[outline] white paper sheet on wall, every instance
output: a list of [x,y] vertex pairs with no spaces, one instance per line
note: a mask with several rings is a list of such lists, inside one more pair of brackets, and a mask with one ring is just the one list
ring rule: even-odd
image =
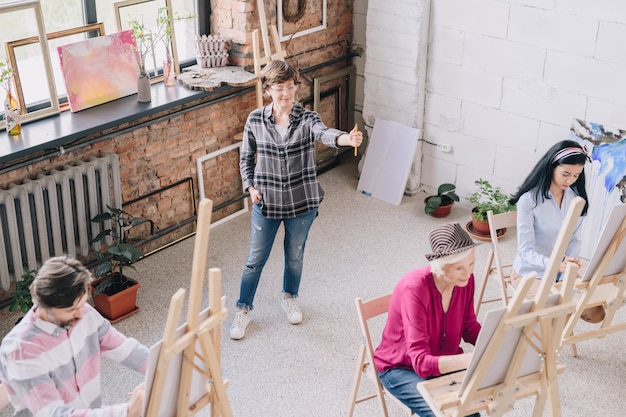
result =
[[401,202],[414,158],[420,133],[419,129],[409,127],[390,121],[376,118],[365,158],[357,189],[363,193],[398,206]]

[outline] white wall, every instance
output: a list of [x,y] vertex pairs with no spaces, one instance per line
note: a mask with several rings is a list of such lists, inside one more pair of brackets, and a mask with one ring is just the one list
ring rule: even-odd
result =
[[[422,141],[421,182],[424,189],[431,189],[445,181],[455,182],[460,195],[467,195],[475,189],[473,181],[481,176],[507,192],[514,192],[540,156],[556,141],[566,138],[573,117],[626,129],[626,0],[432,0],[429,38],[423,138],[428,142],[452,144],[452,152],[445,153]],[[370,81],[365,73],[364,91],[378,94],[373,100],[390,106],[395,102],[410,102],[419,91],[378,91],[368,87]],[[396,48],[400,46],[409,54],[415,53],[411,39],[405,39],[398,33],[388,33],[386,39],[378,38]],[[415,0],[385,0],[385,9],[400,11]],[[367,25],[377,25],[376,15],[367,14]],[[370,71],[385,73],[394,69],[380,66]],[[363,20],[361,16],[355,23],[355,31]],[[410,116],[413,109],[406,109],[406,114]]]

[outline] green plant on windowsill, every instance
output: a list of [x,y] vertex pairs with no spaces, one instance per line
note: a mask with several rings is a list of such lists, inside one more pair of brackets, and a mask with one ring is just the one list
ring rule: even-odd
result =
[[131,228],[146,222],[150,222],[150,233],[154,233],[154,223],[147,219],[136,217],[120,209],[106,205],[108,211],[97,215],[90,221],[102,224],[106,221],[112,221],[112,229],[103,229],[91,242],[98,242],[111,235],[113,242],[107,249],[106,253],[96,252],[93,257],[101,262],[94,269],[95,278],[103,278],[95,287],[94,297],[101,293],[112,295],[135,284],[134,280],[124,275],[124,269],[128,267],[134,269],[132,263],[140,259],[145,254],[127,238],[127,231]]
[[23,273],[20,280],[16,282],[15,290],[12,294],[13,299],[8,311],[13,312],[19,309],[22,313],[26,313],[33,306],[32,295],[31,297],[30,287],[37,273],[37,270],[28,270]]
[[129,24],[133,32],[133,37],[135,40],[136,46],[133,51],[135,54],[139,68],[140,75],[148,77],[146,66],[146,61],[148,55],[152,56],[156,69],[156,48],[158,44],[162,42],[166,49],[166,59],[171,59],[171,54],[170,50],[173,30],[173,22],[181,20],[195,18],[197,14],[191,14],[180,16],[176,13],[172,15],[168,7],[163,7],[158,9],[157,16],[154,27],[145,24],[143,21],[136,18],[131,18]]
[[500,187],[495,187],[488,181],[481,178],[473,183],[479,187],[476,191],[466,198],[470,202],[475,205],[472,211],[472,216],[477,220],[485,222],[487,221],[487,214],[490,210],[495,214],[499,214],[510,211],[514,211],[516,209],[515,205],[510,204],[511,196],[507,195],[501,191]]

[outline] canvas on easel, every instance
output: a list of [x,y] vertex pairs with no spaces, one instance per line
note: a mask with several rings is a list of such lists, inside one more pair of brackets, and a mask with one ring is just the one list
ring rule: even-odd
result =
[[553,280],[545,278],[556,276],[577,221],[585,204],[583,198],[577,197],[570,207],[550,258],[545,276],[533,301],[524,301],[535,277],[534,273],[526,276],[506,307],[489,313],[482,328],[468,370],[449,374],[419,383],[418,389],[437,417],[461,417],[479,411],[486,411],[489,416],[501,416],[511,410],[516,401],[523,397],[536,396],[533,417],[541,417],[547,403],[551,417],[559,417],[561,413],[557,375],[565,368],[557,363],[558,341],[568,315],[574,311],[576,304],[573,298],[573,289],[578,267],[571,263],[567,266],[564,279],[558,294],[550,294]]
[[[626,322],[614,324],[613,320],[617,311],[626,304],[626,204],[620,204],[612,207],[612,208],[581,281],[577,286],[578,298],[576,311],[569,318],[562,335],[561,345],[574,344],[580,341],[603,337],[608,334],[622,330],[626,330]],[[575,329],[585,309],[597,306],[606,306],[606,314],[603,320],[593,328],[575,334]]]
[[[215,267],[208,270],[209,307],[205,311],[200,311],[203,283],[206,273],[206,263],[210,225],[213,203],[208,199],[202,199],[199,206],[197,229],[193,258],[188,308],[187,321],[183,326],[179,326],[186,291],[181,288],[172,297],[165,327],[163,340],[153,347],[150,368],[147,373],[146,390],[147,401],[142,415],[148,417],[184,417],[194,415],[206,406],[210,406],[211,416],[232,417],[232,412],[226,392],[227,381],[222,377],[220,360],[221,326],[228,314],[221,296],[221,271]],[[163,405],[165,398],[169,402]]]

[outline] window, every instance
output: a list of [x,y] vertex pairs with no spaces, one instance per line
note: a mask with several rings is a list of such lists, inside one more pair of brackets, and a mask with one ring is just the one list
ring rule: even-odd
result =
[[[99,35],[98,30],[82,31],[78,29],[92,23],[103,23],[105,35],[117,32],[114,3],[122,0],[46,0],[41,2],[45,27],[48,35],[55,32],[64,34],[55,39],[49,39],[48,44],[57,93],[61,102],[65,102],[66,93],[57,50],[58,46],[76,42]],[[8,42],[19,63],[15,69],[18,73],[23,103],[29,110],[38,106],[43,102],[50,101],[50,96],[45,94],[48,90],[46,77],[41,76],[45,71],[41,57],[41,52],[37,53],[37,45],[22,42],[34,35],[32,17],[16,18],[16,14],[0,15],[0,44],[5,47],[0,48],[0,59],[4,62],[7,58],[6,46]],[[198,23],[200,18],[177,21],[174,28],[178,60],[181,66],[195,64],[195,35],[206,26]],[[170,0],[174,14],[182,16],[193,14],[206,16],[208,0]],[[15,2],[15,0],[0,0],[0,4]],[[158,3],[154,0],[136,0],[148,3]],[[0,119],[4,116],[1,112]]]

